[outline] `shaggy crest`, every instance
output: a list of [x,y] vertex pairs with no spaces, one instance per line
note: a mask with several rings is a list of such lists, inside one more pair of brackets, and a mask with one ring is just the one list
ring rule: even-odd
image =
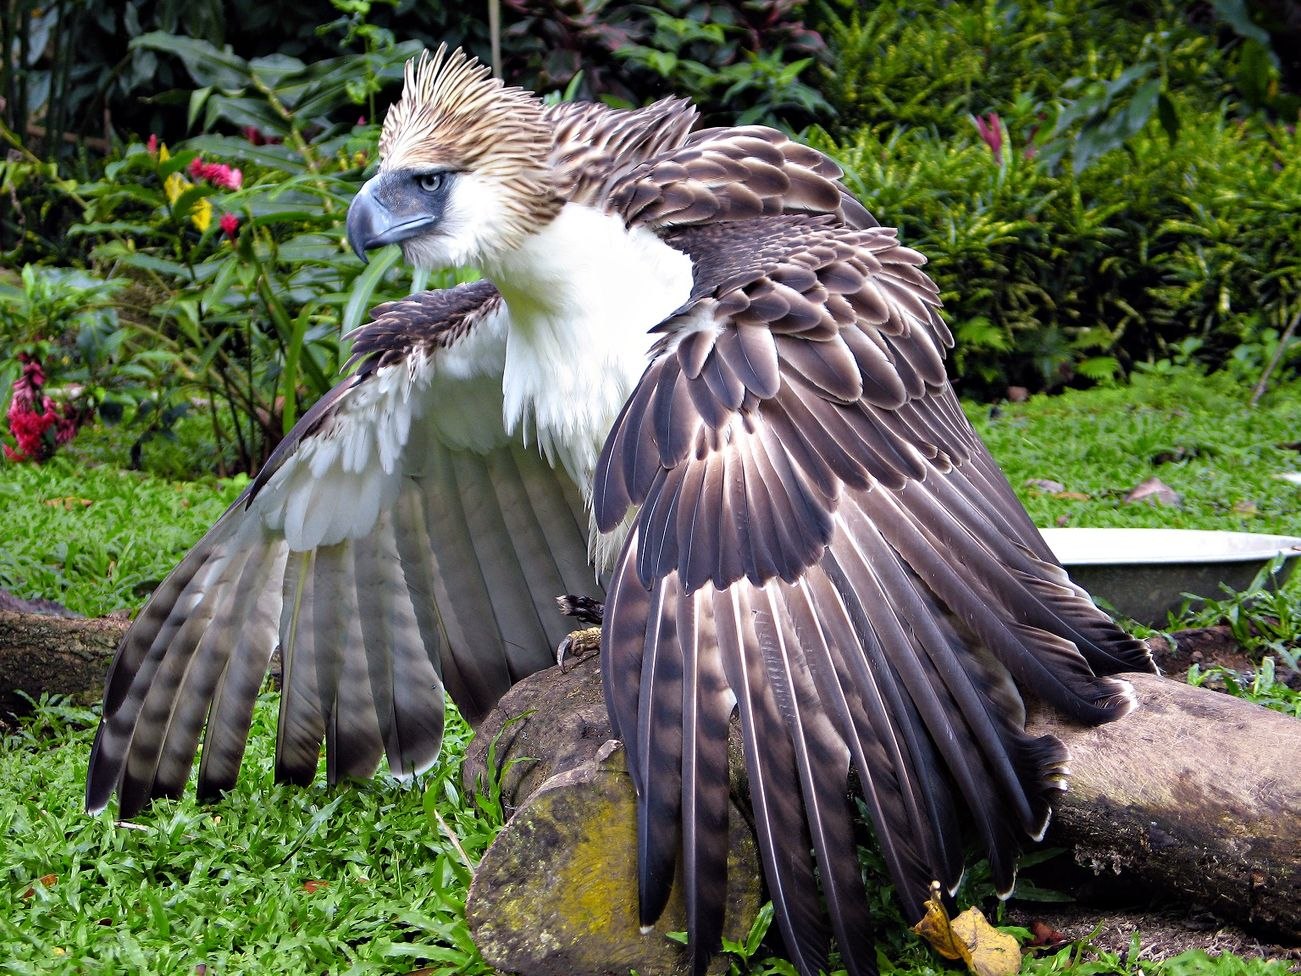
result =
[[432,55],[426,50],[406,63],[404,92],[386,116],[378,146],[382,168],[440,168],[473,173],[502,186],[513,217],[509,228],[514,244],[552,218],[562,205],[553,188],[548,158],[552,140],[548,126],[543,121],[543,102],[531,93],[493,78],[488,67],[463,51],[441,45]]

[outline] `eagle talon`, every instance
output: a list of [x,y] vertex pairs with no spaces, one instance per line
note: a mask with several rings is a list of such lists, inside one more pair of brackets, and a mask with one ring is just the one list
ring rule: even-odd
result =
[[574,660],[581,662],[599,649],[601,636],[601,627],[598,625],[574,631],[567,635],[558,645],[556,651],[556,661],[562,672],[567,673],[570,669],[565,663],[572,653]]

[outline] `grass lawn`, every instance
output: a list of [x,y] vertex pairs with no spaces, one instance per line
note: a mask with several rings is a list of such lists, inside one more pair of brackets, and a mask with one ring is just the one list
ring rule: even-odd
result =
[[[487,972],[474,950],[461,914],[470,868],[501,820],[497,807],[462,796],[456,770],[468,732],[452,719],[443,762],[414,785],[380,780],[345,789],[279,789],[270,784],[275,704],[260,703],[241,785],[220,804],[199,808],[191,798],[157,803],[132,829],[114,826],[108,814],[87,818],[81,809],[85,765],[94,727],[93,711],[60,706],[46,707],[2,742],[0,775],[0,971],[16,973],[332,973]],[[970,406],[970,414],[1039,524],[1173,526],[1301,534],[1301,488],[1273,475],[1301,469],[1301,383],[1273,391],[1255,411],[1245,407],[1246,392],[1223,379],[1178,373],[1172,377],[1139,377],[1134,386],[1092,390],[1002,407]],[[0,584],[23,596],[51,598],[87,614],[135,606],[238,492],[241,481],[181,483],[58,459],[43,466],[1,467]],[[1193,954],[1162,965],[1161,974],[1285,974],[1287,966],[1227,958],[1212,962]],[[1127,490],[1156,475],[1184,498],[1178,509],[1123,503]],[[1073,969],[1079,974],[1152,972],[1148,963],[1103,956]],[[900,972],[942,972],[937,960],[915,949],[903,951]],[[1070,954],[1027,962],[1025,972],[1054,973],[1074,962]],[[1296,618],[1301,592],[1294,579],[1283,608]],[[742,972],[786,972],[769,960]],[[1061,483],[1062,492],[1028,484],[1032,479]]]

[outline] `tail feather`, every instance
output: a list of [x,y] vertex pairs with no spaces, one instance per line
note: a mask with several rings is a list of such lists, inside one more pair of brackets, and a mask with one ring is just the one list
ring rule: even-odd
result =
[[286,565],[281,626],[282,683],[275,755],[275,781],[307,786],[315,776],[321,744],[326,734],[315,649],[316,629],[314,625],[316,550],[291,553]]
[[821,705],[810,670],[825,668],[829,662],[819,661],[811,667],[810,659],[819,648],[800,643],[789,610],[789,590],[772,581],[753,595],[755,630],[778,713],[783,717],[793,750],[804,806],[804,818],[809,828],[820,874],[821,886],[844,965],[851,975],[874,971],[874,954],[867,948],[870,942],[866,895],[856,859],[845,855],[854,849],[853,814],[847,791],[850,751]]
[[[212,800],[234,787],[242,761],[257,693],[262,684],[274,649],[276,628],[282,610],[282,593],[279,587],[266,583],[282,577],[290,555],[285,544],[269,544],[270,556],[258,567],[262,590],[254,597],[236,606],[244,607],[244,627],[231,640],[227,664],[213,693],[208,713],[198,779],[197,794],[200,800]],[[256,580],[250,580],[250,590],[256,590]]]
[[[428,645],[434,656],[427,652],[425,635],[416,601],[406,578],[408,564],[399,553],[398,530],[356,542],[355,565],[359,606],[366,608],[359,616],[369,688],[390,771],[401,778],[428,768],[436,759],[441,744],[443,724],[443,686],[435,668],[439,644],[437,636]],[[393,514],[394,524],[400,524],[400,515]]]
[[[652,605],[659,605],[661,612],[651,620],[642,654],[640,699],[643,703],[630,747],[637,752],[636,764],[643,778],[641,798],[644,815],[638,818],[638,842],[640,922],[644,926],[655,923],[668,900],[675,872],[679,842],[683,784],[684,698],[681,694],[686,647],[695,637],[695,622],[691,619],[680,620],[675,579],[658,588]],[[672,689],[668,694],[660,694],[660,688]]]

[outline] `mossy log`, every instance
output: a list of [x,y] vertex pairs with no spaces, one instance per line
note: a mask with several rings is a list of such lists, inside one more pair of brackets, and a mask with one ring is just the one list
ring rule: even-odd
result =
[[[1301,722],[1237,699],[1152,675],[1132,675],[1142,707],[1121,721],[1101,728],[1079,727],[1040,710],[1032,718],[1033,729],[1058,735],[1071,751],[1072,787],[1059,803],[1050,842],[1071,848],[1078,863],[1161,889],[1169,900],[1208,905],[1225,918],[1292,942],[1301,937],[1301,781],[1296,760]],[[596,662],[586,661],[565,674],[554,668],[515,686],[481,727],[463,769],[467,787],[483,782],[490,765],[500,771],[503,801],[515,814],[484,857],[466,906],[470,924],[486,960],[502,971],[530,975],[680,972],[686,957],[661,932],[682,928],[680,904],[651,935],[641,936],[635,923],[635,801],[618,746],[610,741]],[[742,763],[737,749],[732,750],[733,843],[728,937],[741,935],[759,899],[758,867],[748,823]]]

